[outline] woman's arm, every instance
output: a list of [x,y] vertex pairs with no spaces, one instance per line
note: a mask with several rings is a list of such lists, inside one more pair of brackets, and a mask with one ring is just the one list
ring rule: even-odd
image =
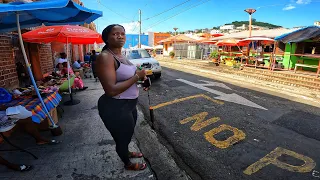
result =
[[106,94],[110,96],[115,96],[125,91],[138,81],[138,80],[140,76],[136,75],[125,81],[116,83],[116,73],[114,61],[114,57],[110,55],[107,53],[102,52],[97,58],[96,63],[96,69],[98,77],[101,83]]

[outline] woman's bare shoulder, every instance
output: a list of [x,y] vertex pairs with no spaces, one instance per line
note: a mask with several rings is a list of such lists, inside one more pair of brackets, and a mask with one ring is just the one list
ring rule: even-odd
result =
[[113,61],[113,56],[107,51],[102,51],[98,56],[97,60],[99,61],[97,62],[105,63],[109,61]]

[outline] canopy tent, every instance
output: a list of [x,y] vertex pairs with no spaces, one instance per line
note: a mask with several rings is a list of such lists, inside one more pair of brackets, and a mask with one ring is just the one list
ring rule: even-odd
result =
[[63,25],[67,24],[74,25],[89,23],[102,16],[102,12],[86,8],[76,3],[71,0],[51,0],[49,1],[40,1],[29,3],[19,2],[15,2],[4,4],[0,4],[0,17],[1,23],[0,32],[8,32],[17,30],[16,20],[16,16],[18,13],[20,17],[19,21],[21,29],[39,26],[43,24],[48,26],[53,25]]
[[[59,42],[64,43],[68,45],[70,43],[73,44],[86,44],[103,43],[102,37],[101,34],[87,28],[81,26],[69,25],[66,25],[62,26],[50,26],[42,27],[32,31],[27,32],[22,35],[24,41],[28,42],[37,43],[42,43]],[[74,105],[80,103],[80,101],[78,100],[74,100],[72,96],[71,87],[70,88],[71,82],[70,84],[69,70],[68,73],[68,85],[70,97],[70,101],[65,102],[65,105]],[[67,67],[69,68],[70,67],[69,60],[66,62],[68,63]],[[67,47],[67,53],[68,51],[68,46]]]
[[284,43],[299,42],[306,40],[311,40],[320,41],[320,27],[318,26],[310,26],[308,27],[302,28],[292,32],[288,33],[275,37],[276,42],[277,41],[280,41]]
[[49,1],[40,1],[29,3],[20,2],[16,2],[4,4],[0,4],[0,32],[8,32],[18,30],[19,40],[24,59],[30,76],[31,81],[35,89],[37,95],[49,119],[52,124],[52,128],[56,128],[58,127],[53,120],[40,94],[33,76],[33,74],[27,57],[22,39],[21,28],[28,28],[37,26],[41,26],[42,24],[49,25],[77,24],[89,23],[102,16],[102,11],[95,11],[81,6],[70,0],[51,0]]

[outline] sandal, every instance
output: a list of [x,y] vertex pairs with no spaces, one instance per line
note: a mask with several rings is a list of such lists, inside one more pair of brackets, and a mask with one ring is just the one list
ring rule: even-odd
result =
[[33,168],[33,166],[25,165],[20,165],[20,170],[18,171],[22,172],[29,171]]
[[51,140],[47,142],[42,142],[36,144],[38,145],[55,145],[60,143],[60,141],[55,140]]
[[147,166],[146,163],[130,163],[130,165],[126,165],[125,168],[127,170],[139,171],[142,170],[146,169]]
[[142,158],[143,156],[143,154],[139,152],[129,152],[129,158]]

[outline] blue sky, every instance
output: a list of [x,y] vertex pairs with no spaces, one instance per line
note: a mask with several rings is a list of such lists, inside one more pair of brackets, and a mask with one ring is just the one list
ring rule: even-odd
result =
[[100,0],[100,5],[98,0],[82,0],[85,6],[89,8],[103,11],[103,17],[95,21],[98,27],[100,33],[107,25],[115,23],[121,24],[125,26],[127,33],[138,33],[137,20],[138,22],[138,9],[142,10],[142,32],[152,31],[161,32],[173,31],[173,27],[177,27],[179,31],[193,30],[199,28],[210,28],[234,21],[248,20],[248,15],[243,10],[247,8],[254,8],[258,11],[252,16],[259,21],[268,22],[289,28],[297,26],[303,26],[312,25],[316,20],[320,20],[320,0],[190,0],[182,5],[158,16],[150,18],[155,15],[186,1],[187,0]]

